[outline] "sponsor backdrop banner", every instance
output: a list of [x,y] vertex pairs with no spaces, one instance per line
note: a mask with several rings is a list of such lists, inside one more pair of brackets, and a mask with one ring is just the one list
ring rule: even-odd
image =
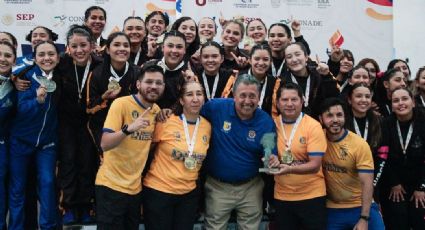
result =
[[262,18],[267,25],[277,22],[290,23],[292,18],[300,20],[302,24],[302,33],[310,45],[313,57],[317,53],[323,62],[327,60],[326,51],[329,46],[328,40],[338,28],[344,38],[344,43],[342,47],[353,51],[357,62],[364,57],[376,58],[383,68],[393,56],[393,29],[392,0],[252,0],[176,0],[116,0],[1,0],[0,5],[0,31],[8,31],[14,34],[18,39],[20,44],[27,44],[24,38],[35,25],[44,25],[59,34],[59,43],[65,43],[65,34],[70,25],[83,23],[85,9],[93,5],[98,5],[106,9],[108,14],[106,27],[103,37],[107,36],[113,27],[118,26],[121,30],[123,20],[133,14],[144,18],[146,14],[154,10],[161,10],[167,12],[170,16],[172,21],[180,15],[187,15],[193,17],[197,22],[202,16],[214,17],[217,23],[221,12],[226,19],[235,16],[244,16],[246,22],[254,18]]

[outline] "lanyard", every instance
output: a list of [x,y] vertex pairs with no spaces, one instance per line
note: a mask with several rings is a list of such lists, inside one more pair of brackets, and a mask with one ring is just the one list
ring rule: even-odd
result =
[[53,71],[49,71],[51,72],[48,74],[46,74],[42,69],[41,73],[42,71],[42,76],[48,79],[49,80],[51,80],[53,76]]
[[340,92],[342,92],[344,88],[348,85],[348,80],[347,80],[341,85],[340,90]]
[[[304,95],[304,106],[307,107],[308,107],[309,103],[310,89],[311,79],[310,74],[307,79],[306,89]],[[291,76],[292,82],[298,84],[297,80],[296,79],[292,73],[291,72]]]
[[118,82],[125,76],[129,68],[129,64],[130,63],[126,62],[125,70],[123,75],[122,76],[118,76],[118,75],[113,68],[111,64],[110,69],[111,73],[113,76],[108,80],[114,80]]
[[163,71],[175,71],[179,69],[184,66],[185,62],[183,61],[175,68],[174,69],[170,69],[166,64],[165,62],[165,58],[161,58],[163,59],[157,63],[159,64],[156,64],[160,66],[165,70]]
[[287,140],[286,149],[284,150],[290,150],[291,148],[292,142],[295,135],[297,129],[302,119],[303,115],[302,111],[299,116],[298,116],[294,125],[292,128],[289,139],[289,141],[287,137],[286,138],[286,133],[284,127],[283,120],[282,122],[283,116],[282,119],[280,120],[281,124],[281,127],[284,139]]
[[200,118],[198,117],[196,121],[195,128],[192,135],[192,139],[190,139],[188,125],[188,123],[184,114],[182,114],[183,125],[184,127],[185,137],[188,148],[188,155],[190,158],[193,154],[196,138],[199,126]]
[[273,63],[273,62],[271,63],[272,71],[272,75],[275,77],[279,77],[281,74],[283,67],[285,63],[284,59],[282,62],[282,63],[276,73],[276,68]]
[[[262,87],[262,89],[260,95],[260,99],[258,105],[261,109],[262,108],[263,100],[264,102],[265,93],[267,86],[267,74],[265,77],[264,83]],[[251,72],[251,69],[249,69],[248,72],[248,74],[253,76]]]
[[385,106],[387,111],[388,111],[389,114],[391,114],[391,109],[390,111],[389,105],[386,104]]
[[218,83],[219,79],[219,73],[217,73],[214,80],[212,92],[210,94],[210,91],[207,79],[205,72],[203,72],[202,75],[203,80],[204,84],[204,86],[208,100],[212,99],[215,96]]
[[8,78],[4,76],[0,75],[0,99],[3,99],[9,92],[13,90],[13,88],[12,84]]
[[405,143],[403,143],[403,140],[400,128],[399,122],[397,119],[397,131],[401,147],[403,151],[403,154],[407,154],[406,153],[407,148],[412,136],[413,130],[413,122],[410,124],[408,132]]
[[425,107],[425,102],[421,94],[420,97],[423,107],[424,105]]
[[353,116],[353,121],[356,133],[360,136],[365,140],[367,140],[368,135],[369,121],[368,121],[366,117],[365,129],[364,134],[364,135],[363,137],[361,133],[358,125],[355,118]]
[[80,87],[78,74],[77,69],[77,67],[75,63],[74,64],[75,75],[76,79],[77,87],[79,98],[80,99],[82,98],[81,93],[82,95],[82,90],[84,89],[85,83],[86,82],[90,67],[91,63],[91,62],[89,59],[88,62],[87,62],[83,76],[81,87]]
[[6,77],[0,74],[0,87],[2,85],[8,81],[9,81],[9,78]]
[[142,49],[141,47],[140,47],[135,58],[134,63],[136,66],[138,62],[139,61]]

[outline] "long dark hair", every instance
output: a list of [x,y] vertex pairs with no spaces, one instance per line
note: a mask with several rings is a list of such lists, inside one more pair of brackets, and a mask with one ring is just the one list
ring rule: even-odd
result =
[[[376,149],[380,144],[382,138],[381,125],[381,120],[379,116],[375,115],[372,108],[369,108],[367,112],[366,113],[366,118],[369,122],[369,133],[367,139],[367,141],[371,149]],[[346,128],[354,132],[355,132],[354,123],[353,121],[354,117],[352,110],[352,106],[351,105],[347,103],[348,108],[349,106],[348,112],[346,116]],[[363,87],[367,88],[370,92],[372,95],[373,93],[372,89],[366,84],[364,83],[357,83],[350,87],[348,93],[348,98],[351,98],[355,89],[362,87]]]
[[187,56],[191,56],[199,49],[200,43],[200,39],[198,31],[198,27],[195,21],[190,17],[185,16],[178,19],[174,22],[171,28],[171,30],[175,30],[178,31],[178,29],[183,22],[191,20],[194,22],[195,26],[195,38],[193,42],[186,47],[186,54]]

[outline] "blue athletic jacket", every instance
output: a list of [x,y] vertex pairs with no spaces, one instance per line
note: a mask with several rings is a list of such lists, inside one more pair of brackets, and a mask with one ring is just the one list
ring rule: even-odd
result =
[[34,79],[38,76],[42,76],[42,72],[37,65],[28,68],[32,68],[21,77],[32,82],[30,88],[24,91],[17,91],[17,109],[16,114],[12,122],[10,134],[11,138],[15,138],[28,144],[35,147],[47,145],[57,141],[57,128],[58,124],[57,117],[57,106],[55,100],[58,96],[59,86],[57,78],[54,74],[53,79],[57,84],[57,88],[56,91],[48,94],[43,104],[39,104],[36,99],[36,91],[40,84]]
[[14,84],[9,80],[7,80],[1,84],[0,85],[0,141],[4,141],[7,135],[8,128],[10,123],[11,115],[13,109],[16,104],[16,97],[14,88],[12,84]]

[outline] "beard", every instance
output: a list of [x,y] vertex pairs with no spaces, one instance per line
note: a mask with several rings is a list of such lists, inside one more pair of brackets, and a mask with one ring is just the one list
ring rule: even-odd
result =
[[[144,100],[149,103],[155,103],[161,96],[158,90],[151,90],[148,92],[145,90],[141,90],[143,89],[139,90],[139,93]],[[154,92],[156,94],[151,94]]]

